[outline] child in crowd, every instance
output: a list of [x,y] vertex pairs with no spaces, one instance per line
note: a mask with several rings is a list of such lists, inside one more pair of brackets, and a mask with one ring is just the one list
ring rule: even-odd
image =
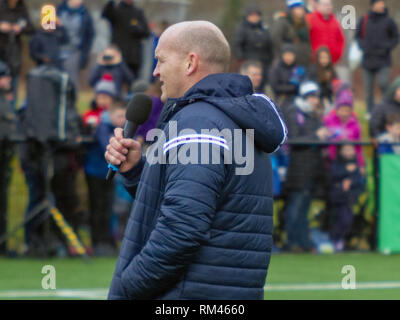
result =
[[[382,134],[378,137],[379,146],[378,150],[379,154],[393,154],[400,155],[400,114],[394,114],[387,117],[386,124],[386,132]],[[393,145],[390,143],[399,143],[399,145]]]
[[100,122],[102,113],[109,109],[117,95],[116,87],[110,74],[105,74],[101,80],[96,84],[95,89],[95,97],[91,104],[91,109],[86,112],[83,116],[83,121],[85,128],[87,134],[92,135],[95,131]]
[[333,107],[332,103],[333,99],[332,83],[337,76],[335,70],[333,66],[331,54],[328,48],[323,46],[317,50],[316,55],[316,63],[311,65],[308,70],[308,78],[318,83],[320,87],[321,93],[321,101],[323,105],[325,114],[329,113]]
[[[362,134],[360,125],[356,115],[353,109],[354,100],[353,99],[353,94],[348,84],[343,84],[337,89],[336,96],[335,107],[324,119],[325,126],[330,129],[331,132],[330,141],[338,141],[342,140],[353,141],[360,141],[362,138]],[[363,168],[365,167],[365,163],[362,152],[361,146],[355,146],[358,164]],[[332,161],[336,158],[337,150],[337,146],[330,146],[328,150],[330,160]]]
[[115,253],[111,236],[110,227],[110,220],[112,201],[114,193],[114,184],[110,181],[105,180],[108,168],[104,155],[110,138],[114,133],[115,127],[123,127],[125,120],[125,104],[119,100],[115,100],[109,110],[102,113],[100,122],[95,133],[95,141],[90,147],[88,151],[85,163],[85,167],[86,179],[88,184],[90,213],[89,220],[91,229],[93,249],[96,256],[109,256]]
[[283,110],[288,106],[291,105],[294,99],[297,95],[300,82],[302,81],[305,75],[305,69],[296,65],[296,55],[294,46],[290,44],[283,45],[283,47],[280,59],[271,70],[269,80],[270,78],[270,84],[275,96],[275,99]]
[[332,164],[330,170],[330,202],[332,216],[330,235],[336,251],[343,251],[345,246],[345,238],[352,226],[354,216],[352,207],[357,201],[364,188],[365,183],[363,175],[361,173],[359,164],[357,159],[356,148],[352,145],[342,145],[339,149],[337,158]]
[[103,78],[104,74],[111,74],[116,86],[118,96],[122,97],[124,84],[129,87],[134,79],[134,76],[128,67],[122,59],[122,55],[119,49],[115,45],[111,45],[100,54],[96,66],[92,70],[89,77],[88,81],[91,86],[95,86],[97,82]]

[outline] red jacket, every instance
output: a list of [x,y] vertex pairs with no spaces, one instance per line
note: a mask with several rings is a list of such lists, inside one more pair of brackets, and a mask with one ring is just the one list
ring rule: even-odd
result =
[[325,20],[320,12],[316,11],[307,15],[307,21],[309,25],[310,29],[310,39],[314,57],[317,50],[322,46],[327,46],[331,53],[332,59],[334,64],[338,62],[342,56],[345,45],[345,38],[342,31],[340,23],[332,13],[331,17],[327,20]]

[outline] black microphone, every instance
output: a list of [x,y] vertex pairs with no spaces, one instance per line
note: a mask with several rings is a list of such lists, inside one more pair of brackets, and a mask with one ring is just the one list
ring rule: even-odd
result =
[[[139,126],[145,122],[146,122],[149,117],[152,110],[152,101],[150,97],[143,93],[135,94],[131,101],[129,102],[126,113],[126,122],[123,131],[123,138],[133,138]],[[117,171],[119,171],[119,166],[109,164],[108,167],[109,169],[106,178],[107,181],[112,179]]]

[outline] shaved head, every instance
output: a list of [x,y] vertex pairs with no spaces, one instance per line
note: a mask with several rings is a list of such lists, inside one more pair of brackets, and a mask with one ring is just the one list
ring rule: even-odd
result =
[[225,37],[220,29],[212,23],[205,21],[189,21],[175,24],[166,29],[160,38],[155,53],[157,64],[153,73],[153,77],[159,77],[161,84],[162,95],[161,98],[164,101],[169,98],[177,98],[183,96],[187,90],[188,90],[199,81],[211,74],[228,72],[229,68],[231,54],[229,45]]
[[207,21],[189,21],[175,24],[171,26],[163,33],[162,37],[168,38],[170,48],[179,52],[183,55],[186,55],[192,52],[196,53],[199,57],[200,61],[206,64],[206,66],[217,70],[217,72],[226,72],[229,68],[231,53],[229,43],[220,29],[215,25]]

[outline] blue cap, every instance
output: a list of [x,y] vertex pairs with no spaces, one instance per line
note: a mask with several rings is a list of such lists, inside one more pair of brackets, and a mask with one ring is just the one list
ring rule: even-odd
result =
[[298,6],[305,7],[303,0],[286,0],[287,7],[290,9],[294,9],[293,8]]

